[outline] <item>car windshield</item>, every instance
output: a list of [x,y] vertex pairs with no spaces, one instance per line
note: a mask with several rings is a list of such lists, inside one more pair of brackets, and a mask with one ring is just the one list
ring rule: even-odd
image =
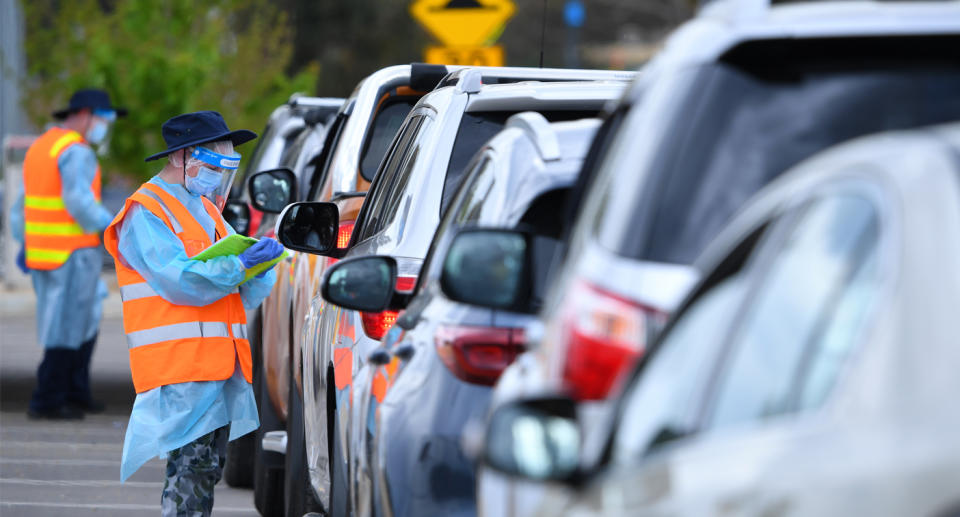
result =
[[[873,133],[925,126],[960,119],[960,68],[954,63],[859,63],[842,67],[806,65],[762,69],[761,75],[726,63],[707,64],[695,76],[681,129],[659,146],[648,181],[644,181],[631,203],[632,216],[617,238],[604,241],[622,255],[642,260],[689,265],[745,201],[770,181],[800,161],[834,144]],[[630,139],[618,138],[614,152],[632,153]],[[619,165],[632,162],[618,159]]]

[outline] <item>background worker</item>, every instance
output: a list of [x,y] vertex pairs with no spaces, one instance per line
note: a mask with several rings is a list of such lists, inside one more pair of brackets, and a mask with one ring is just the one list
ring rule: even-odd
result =
[[277,278],[272,268],[240,285],[250,267],[280,257],[284,248],[274,239],[264,238],[241,254],[200,261],[189,258],[234,232],[220,214],[241,158],[233,148],[256,137],[250,130],[230,131],[219,113],[206,111],[176,116],[163,124],[162,133],[168,148],[146,159],[168,158],[163,170],[134,192],[104,234],[105,246],[114,258],[123,302],[123,320],[129,348],[131,371],[137,393],[124,441],[121,475],[123,481],[152,457],[167,453],[166,479],[161,499],[163,515],[211,515],[214,486],[221,477],[228,438],[232,440],[256,429],[259,423],[253,391],[250,347],[246,338],[245,309],[255,309],[268,294]]
[[102,313],[102,300],[106,295],[106,288],[100,277],[101,261],[99,233],[109,225],[112,215],[100,204],[101,188],[101,173],[92,145],[102,145],[115,118],[126,115],[126,110],[112,106],[108,94],[102,90],[86,89],[74,92],[67,107],[52,114],[63,123],[49,129],[35,141],[27,151],[23,165],[24,191],[12,208],[10,217],[14,238],[24,244],[17,261],[23,270],[28,268],[37,299],[37,336],[45,351],[37,373],[37,385],[29,404],[28,415],[34,418],[69,419],[83,418],[83,412],[100,412],[105,407],[91,396],[89,367]]

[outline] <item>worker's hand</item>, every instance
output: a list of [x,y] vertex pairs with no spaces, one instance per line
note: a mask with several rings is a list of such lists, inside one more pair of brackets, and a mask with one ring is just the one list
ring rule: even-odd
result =
[[284,249],[282,245],[274,239],[270,238],[263,238],[239,255],[238,257],[246,268],[248,269],[257,264],[270,261],[278,257],[283,253]]
[[24,274],[28,274],[29,270],[26,264],[25,257],[25,247],[21,246],[20,250],[16,258],[16,265]]

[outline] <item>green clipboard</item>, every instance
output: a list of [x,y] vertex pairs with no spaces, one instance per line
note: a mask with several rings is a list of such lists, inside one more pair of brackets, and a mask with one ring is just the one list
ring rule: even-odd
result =
[[[233,255],[238,255],[254,244],[259,241],[255,238],[244,236],[237,234],[231,234],[217,242],[191,258],[195,260],[205,261],[217,257]],[[280,256],[268,262],[257,264],[246,270],[245,278],[237,285],[241,285],[258,274],[271,267],[284,258],[289,255],[285,249]]]

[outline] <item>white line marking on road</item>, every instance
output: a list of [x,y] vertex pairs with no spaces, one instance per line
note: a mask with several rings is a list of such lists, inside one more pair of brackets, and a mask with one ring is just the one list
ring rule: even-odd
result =
[[141,482],[129,481],[122,483],[119,481],[95,480],[74,481],[72,480],[46,480],[26,479],[0,478],[0,484],[39,486],[83,487],[92,487],[96,488],[120,486],[124,487],[145,488],[163,488],[164,482]]
[[47,442],[41,441],[4,441],[0,443],[3,448],[24,449],[38,448],[65,447],[78,450],[96,450],[111,451],[122,450],[122,444],[98,443]]
[[[22,501],[0,501],[0,507],[31,507],[64,508],[99,509],[107,510],[109,509],[128,510],[160,510],[160,505],[123,504],[85,503],[54,503]],[[214,512],[218,514],[227,513],[243,513],[253,515],[257,515],[256,511],[250,508],[228,507],[218,507],[214,506]]]
[[119,466],[121,462],[118,460],[86,460],[64,459],[24,459],[0,458],[0,464],[14,464],[37,465],[72,466]]

